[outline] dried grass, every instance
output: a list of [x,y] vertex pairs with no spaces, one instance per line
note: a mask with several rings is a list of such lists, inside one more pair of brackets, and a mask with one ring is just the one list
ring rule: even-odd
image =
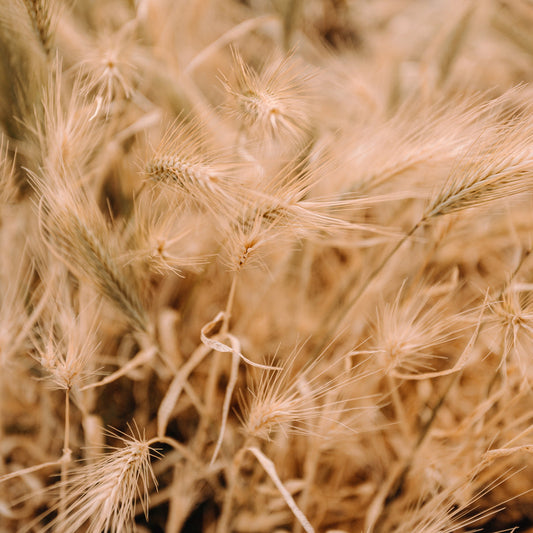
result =
[[394,533],[413,532],[524,531],[533,524],[533,393],[533,278],[532,251],[533,130],[530,78],[533,50],[527,24],[533,13],[527,0],[359,2],[312,0],[306,2],[145,0],[119,1],[0,0],[0,341],[0,531],[116,532],[139,531]]

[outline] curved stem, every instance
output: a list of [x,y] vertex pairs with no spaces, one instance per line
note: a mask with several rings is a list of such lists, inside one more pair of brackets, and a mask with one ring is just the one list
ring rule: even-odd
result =
[[[207,439],[207,429],[212,417],[215,406],[216,391],[220,369],[221,360],[221,356],[220,352],[215,352],[213,363],[210,368],[206,385],[205,401],[206,415],[202,418],[198,428],[195,440],[195,444],[200,448],[197,449],[202,449]],[[233,276],[225,307],[220,333],[222,335],[226,334],[229,329],[229,324],[235,296],[238,275],[236,272]],[[232,368],[234,367],[234,357],[233,359]]]
[[157,420],[158,434],[161,439],[165,433],[168,421],[185,385],[185,383],[191,373],[203,360],[211,351],[210,347],[203,344],[200,344],[191,355],[185,364],[181,367],[171,383],[158,409]]
[[263,453],[259,448],[253,446],[246,448],[246,451],[250,451],[256,458],[274,483],[283,498],[299,522],[302,526],[306,533],[315,533],[314,529],[307,518],[297,505],[289,491],[282,482],[278,475],[273,462],[267,457]]
[[139,352],[130,360],[117,371],[105,377],[99,381],[94,383],[91,383],[80,388],[81,391],[103,386],[113,382],[114,381],[125,375],[129,372],[150,361],[159,350],[156,346],[154,346],[146,350],[142,350]]
[[202,467],[204,465],[199,460],[186,446],[172,438],[167,436],[156,436],[146,442],[146,444],[150,447],[159,442],[160,443],[166,444],[172,447],[176,450],[185,458],[189,461],[194,464],[198,467]]

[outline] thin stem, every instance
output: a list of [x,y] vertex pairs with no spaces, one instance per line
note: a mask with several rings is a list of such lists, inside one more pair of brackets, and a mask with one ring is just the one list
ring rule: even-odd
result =
[[[305,459],[304,468],[304,484],[301,496],[299,500],[301,511],[305,514],[307,513],[310,501],[310,497],[318,468],[321,452],[320,443],[315,442],[310,446],[308,447]],[[303,526],[299,521],[295,526],[294,533],[301,533]]]
[[381,513],[375,513],[373,522],[366,525],[365,529],[366,533],[370,533],[375,530],[379,532],[381,530],[380,526],[388,515],[390,503],[400,494],[406,478],[412,466],[413,460],[428,436],[439,411],[443,405],[452,387],[457,381],[460,374],[455,374],[449,381],[445,389],[432,409],[431,415],[421,429],[417,440],[413,447],[407,456],[402,462],[398,469],[395,470],[393,475],[387,484],[386,491],[381,492],[380,499]]
[[266,15],[246,20],[232,28],[214,41],[193,58],[184,70],[185,75],[190,75],[205,61],[214,53],[226,46],[235,40],[260,27],[265,24],[277,21],[276,17],[269,15]]
[[405,439],[409,442],[411,435],[409,429],[410,425],[398,390],[399,386],[397,382],[395,377],[387,373],[386,377],[388,386],[391,393],[393,407],[397,418],[400,423],[402,432]]
[[186,381],[191,372],[195,369],[211,351],[211,347],[201,344],[195,350],[184,365],[178,371],[170,385],[158,409],[157,422],[159,438],[162,438],[166,430],[168,421],[184,387]]
[[256,458],[274,483],[283,498],[293,513],[304,529],[306,533],[315,533],[314,529],[307,518],[297,505],[289,491],[283,484],[277,473],[274,463],[267,457],[263,453],[259,448],[253,446],[246,449],[246,450],[251,452]]
[[221,329],[221,333],[224,334],[229,330],[229,322],[230,320],[235,297],[236,287],[238,277],[238,273],[234,273],[228,296],[224,313],[224,317]]
[[338,297],[326,314],[325,334],[321,333],[323,341],[316,353],[321,353],[324,348],[333,337],[335,332],[342,324],[351,310],[365,293],[372,283],[387,265],[392,258],[401,247],[426,221],[428,217],[424,216],[401,238],[387,254],[376,268],[370,273],[351,298],[345,299],[344,295],[349,294],[351,288],[357,281],[359,277],[359,272],[354,273],[342,286]]
[[22,476],[36,472],[42,469],[54,467],[58,466],[63,464],[63,457],[60,460],[43,463],[9,473],[0,477],[0,483]]
[[412,448],[405,458],[399,462],[391,473],[386,482],[376,496],[370,507],[371,511],[367,515],[367,520],[365,524],[365,533],[372,533],[375,528],[378,532],[381,526],[388,515],[390,503],[400,494],[415,457],[428,436],[435,420],[449,393],[453,386],[458,380],[462,372],[463,361],[467,358],[475,343],[478,338],[487,302],[485,298],[475,331],[456,364],[458,370],[449,380],[443,392],[432,409],[431,415],[421,428],[417,440]]
[[[306,451],[304,466],[303,488],[299,500],[300,508],[303,514],[307,516],[308,511],[311,499],[311,495],[319,467],[322,450],[320,439],[320,435],[326,435],[328,430],[326,426],[330,426],[332,418],[329,415],[327,406],[335,403],[336,392],[333,388],[325,399],[324,405],[321,410],[318,433],[312,436]],[[298,521],[294,528],[294,533],[300,533],[304,527],[302,523]],[[317,514],[317,509],[315,505],[314,510],[315,517]]]
[[237,484],[237,480],[244,456],[247,450],[246,444],[236,453],[232,462],[227,481],[227,487],[224,496],[224,500],[222,506],[222,512],[216,529],[216,533],[228,533],[231,519],[231,515],[233,500],[233,498]]
[[222,445],[230,409],[233,392],[237,382],[240,359],[239,355],[235,351],[232,355],[232,362],[230,374],[226,390],[222,411],[222,421],[219,435],[212,458],[209,465],[212,466],[217,457]]
[[186,459],[197,466],[199,468],[204,465],[199,460],[186,446],[172,438],[167,436],[156,436],[149,440],[146,444],[150,447],[157,443],[163,443],[168,445],[172,447],[176,450]]
[[[525,262],[533,250],[530,246],[523,251],[520,259],[517,265],[494,300],[496,303],[502,300],[505,292],[510,286]],[[505,334],[501,340],[501,345],[500,349],[501,353],[501,360],[492,377],[488,384],[486,395],[489,396],[496,382],[499,375],[501,374],[502,366],[505,362],[507,355],[505,345]]]
[[289,51],[291,47],[292,38],[296,25],[296,19],[299,14],[302,0],[289,0],[286,5],[283,22],[283,46],[285,51]]
[[116,380],[130,372],[136,368],[150,361],[155,354],[159,352],[158,347],[154,346],[151,348],[146,350],[142,350],[137,354],[117,371],[109,375],[97,382],[86,385],[80,389],[82,391],[106,385]]
[[210,366],[205,387],[204,403],[205,407],[204,415],[200,420],[195,437],[195,446],[198,449],[203,449],[207,439],[207,431],[213,416],[214,407],[216,395],[216,391],[220,369],[222,354],[219,352],[215,351]]
[[64,460],[61,461],[61,476],[60,491],[59,516],[64,516],[66,509],[65,505],[66,499],[66,489],[67,491],[66,483],[68,476],[68,468],[71,456],[70,443],[70,388],[66,390],[65,399],[65,412],[64,433],[63,456]]
[[[197,431],[195,440],[195,444],[199,450],[203,448],[207,439],[207,428],[213,416],[216,394],[216,389],[220,370],[221,356],[221,352],[215,352],[214,357],[213,364],[211,365],[206,385],[205,402],[205,409],[206,415],[202,418]],[[234,273],[231,284],[226,303],[220,333],[222,335],[226,334],[229,329],[229,325],[235,296],[238,274]]]
[[65,430],[63,452],[64,454],[68,454],[72,452],[69,447],[70,441],[70,389],[67,389],[65,396]]

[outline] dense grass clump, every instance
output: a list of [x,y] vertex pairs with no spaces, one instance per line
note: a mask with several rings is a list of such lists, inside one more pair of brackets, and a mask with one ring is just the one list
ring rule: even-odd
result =
[[0,532],[193,532],[453,533],[533,530],[533,389],[533,216],[532,3],[528,0],[401,0],[206,0],[0,0]]

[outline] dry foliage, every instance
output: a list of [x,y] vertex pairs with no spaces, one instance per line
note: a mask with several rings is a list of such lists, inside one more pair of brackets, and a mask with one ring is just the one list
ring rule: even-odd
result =
[[419,533],[533,531],[533,426],[533,110],[531,86],[533,4],[528,0],[449,1],[331,0],[0,0],[0,457],[0,531],[224,533],[309,532]]

